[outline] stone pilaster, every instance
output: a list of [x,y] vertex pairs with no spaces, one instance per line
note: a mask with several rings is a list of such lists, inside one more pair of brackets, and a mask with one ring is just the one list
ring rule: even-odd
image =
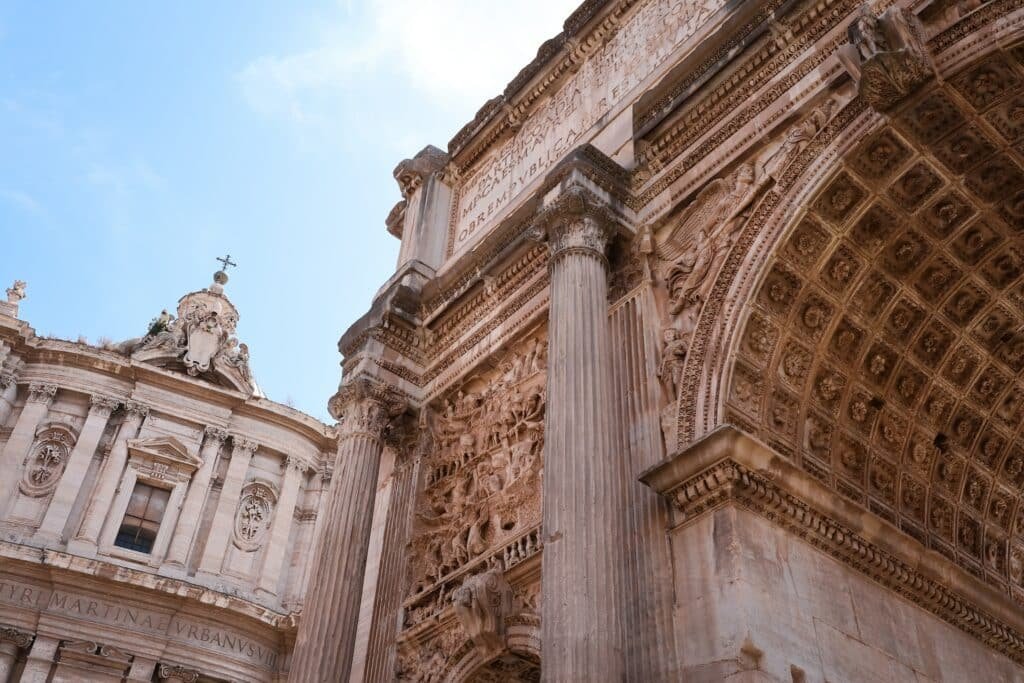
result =
[[200,671],[179,665],[167,664],[160,664],[158,672],[158,680],[162,683],[196,683],[200,674]]
[[550,246],[551,301],[549,315],[548,401],[546,410],[543,497],[544,550],[542,564],[542,676],[545,681],[623,681],[626,587],[622,541],[627,530],[626,463],[618,447],[612,392],[613,382],[608,316],[608,264],[605,253],[615,225],[596,198],[580,187],[569,187],[543,211],[539,225],[545,230]]
[[203,462],[192,478],[168,552],[166,562],[173,567],[184,568],[187,562],[206,497],[208,493],[217,455],[228,436],[227,430],[216,427],[206,427],[205,436],[200,456]]
[[49,384],[33,383],[29,387],[29,394],[0,458],[0,469],[10,474],[8,480],[0,484],[0,493],[5,504],[14,499],[14,492],[22,473],[23,461],[34,441],[36,431],[47,415],[57,390],[57,386]]
[[233,519],[238,507],[241,492],[253,456],[258,447],[256,442],[234,435],[232,455],[218,501],[210,531],[198,571],[215,574],[220,572],[234,525]]
[[149,410],[147,406],[133,401],[128,401],[125,405],[126,415],[92,494],[84,519],[76,538],[83,546],[96,546],[128,458],[128,440],[135,438]]
[[0,627],[0,683],[12,683],[12,672],[20,650],[28,648],[32,644],[33,638],[32,634],[13,627]]
[[50,680],[50,674],[54,664],[59,644],[59,640],[53,637],[37,635],[27,656],[25,664],[18,683],[45,683]]
[[341,422],[333,480],[326,503],[321,507],[326,518],[313,558],[313,574],[305,599],[305,607],[294,652],[289,679],[309,683],[324,683],[348,679],[358,619],[364,568],[371,528],[375,494],[385,429],[391,416],[400,411],[401,403],[391,391],[363,380],[347,384],[331,401],[331,414]]
[[63,531],[87,470],[112,413],[120,405],[117,400],[102,396],[91,396],[90,401],[90,411],[69,457],[67,465],[55,490],[43,520],[35,535],[41,539],[51,541],[62,541]]
[[295,508],[302,477],[307,467],[303,461],[290,455],[285,461],[285,472],[280,494],[273,513],[268,542],[268,548],[258,584],[258,589],[276,596],[282,566],[285,559],[288,541],[291,531]]

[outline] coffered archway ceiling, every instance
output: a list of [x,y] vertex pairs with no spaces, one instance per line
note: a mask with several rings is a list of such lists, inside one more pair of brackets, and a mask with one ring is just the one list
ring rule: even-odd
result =
[[727,419],[754,432],[837,492],[861,504],[986,581],[1024,602],[1024,181],[1024,48],[995,52],[944,82],[931,84],[850,153],[780,243],[753,298],[738,349],[727,400]]

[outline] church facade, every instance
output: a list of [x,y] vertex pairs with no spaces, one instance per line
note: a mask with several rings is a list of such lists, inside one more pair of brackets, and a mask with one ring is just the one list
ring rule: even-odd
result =
[[1017,0],[771,0],[588,0],[507,87],[442,149],[428,147],[394,169],[401,197],[385,224],[402,243],[397,268],[362,317],[340,339],[344,379],[330,406],[339,423],[338,463],[324,510],[330,520],[316,552],[289,675],[297,681],[1024,681],[1024,444],[1024,16]]
[[240,314],[225,294],[226,275],[219,271],[210,287],[184,295],[174,314],[163,312],[138,339],[99,345],[40,337],[18,314],[26,284],[17,281],[0,307],[0,675],[0,682],[115,682],[282,681],[308,576],[308,563],[335,449],[335,429],[262,396],[248,367],[248,348],[233,335]]
[[0,680],[491,682],[568,681],[818,682],[1024,681],[1024,0],[587,0],[507,87],[442,149],[430,145],[394,169],[401,196],[385,226],[401,243],[396,270],[338,344],[344,363],[331,428],[261,397],[232,331],[238,314],[225,296],[223,272],[135,340],[105,348],[38,338],[17,316],[19,285],[1,306],[0,497]]

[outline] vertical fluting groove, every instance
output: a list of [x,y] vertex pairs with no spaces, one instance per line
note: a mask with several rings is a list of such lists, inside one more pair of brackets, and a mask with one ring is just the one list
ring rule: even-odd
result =
[[616,681],[625,679],[624,654],[626,584],[624,544],[609,539],[624,539],[627,526],[625,502],[625,469],[616,428],[615,384],[611,366],[610,323],[608,318],[606,265],[596,252],[570,250],[552,259],[547,418],[543,509],[546,544],[542,560],[544,597],[542,609],[542,676],[545,681]]
[[324,683],[347,680],[351,664],[367,548],[372,524],[372,513],[382,446],[377,437],[355,431],[340,438],[334,478],[326,511],[327,518],[314,555],[315,573],[305,596],[305,607],[295,648],[289,679],[306,683]]
[[650,288],[642,288],[612,314],[612,361],[617,391],[615,398],[616,412],[622,426],[620,439],[622,454],[627,463],[629,523],[627,564],[632,600],[628,608],[626,671],[629,680],[656,681],[673,679],[676,662],[672,615],[671,568],[665,532],[667,518],[662,501],[635,480],[640,473],[663,458],[660,434],[658,385],[653,379],[656,374],[657,318],[651,315]]
[[405,547],[414,490],[416,468],[410,464],[396,470],[393,490],[383,544],[380,574],[368,648],[365,681],[372,682],[390,680],[394,674],[394,648],[398,630],[398,612],[401,606],[404,569]]

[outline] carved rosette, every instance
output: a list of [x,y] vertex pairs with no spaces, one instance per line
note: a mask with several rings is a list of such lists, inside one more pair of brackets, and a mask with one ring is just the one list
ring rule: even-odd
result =
[[40,403],[48,405],[53,401],[57,390],[57,386],[52,384],[35,383],[31,383],[29,387],[29,394],[27,399],[29,403]]
[[2,626],[0,629],[0,644],[5,643],[12,643],[16,648],[23,649],[27,649],[32,643],[34,639],[34,635],[11,626]]
[[362,379],[344,385],[329,401],[329,410],[331,415],[340,421],[338,438],[343,439],[356,435],[362,435],[377,440],[382,439],[391,419],[405,411],[407,403],[400,394],[388,386]]
[[196,683],[200,675],[198,670],[189,668],[179,665],[165,664],[161,664],[158,671],[158,675],[161,683]]
[[60,425],[51,425],[39,432],[26,464],[23,477],[19,484],[19,490],[27,496],[40,497],[50,494],[56,486],[66,466],[76,436],[68,429]]
[[608,269],[607,248],[615,233],[617,221],[613,213],[600,199],[581,187],[572,187],[541,211],[529,237],[538,241],[547,239],[551,253],[550,263],[551,267],[570,254],[579,254],[598,259]]
[[261,548],[269,527],[274,507],[278,498],[277,488],[268,482],[256,480],[243,486],[233,529],[233,541],[238,548],[247,552],[253,552]]

